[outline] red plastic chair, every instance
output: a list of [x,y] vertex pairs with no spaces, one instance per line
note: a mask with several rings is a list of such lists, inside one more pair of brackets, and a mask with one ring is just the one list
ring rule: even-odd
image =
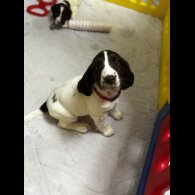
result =
[[164,195],[166,191],[170,190],[170,114],[168,114],[166,118],[162,122],[156,147],[155,150],[153,159],[147,181],[145,190],[144,195]]

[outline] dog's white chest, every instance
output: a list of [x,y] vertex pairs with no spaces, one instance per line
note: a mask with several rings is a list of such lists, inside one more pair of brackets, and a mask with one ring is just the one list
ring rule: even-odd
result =
[[116,103],[116,101],[111,102],[109,101],[105,101],[101,106],[101,107],[104,111],[108,111],[111,110]]

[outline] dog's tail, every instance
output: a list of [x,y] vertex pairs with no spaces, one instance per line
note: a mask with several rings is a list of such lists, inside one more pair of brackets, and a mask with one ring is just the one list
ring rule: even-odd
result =
[[40,108],[31,112],[24,117],[24,122],[27,123],[34,119],[35,118],[39,116],[41,116],[45,113],[48,112],[47,103],[45,102]]

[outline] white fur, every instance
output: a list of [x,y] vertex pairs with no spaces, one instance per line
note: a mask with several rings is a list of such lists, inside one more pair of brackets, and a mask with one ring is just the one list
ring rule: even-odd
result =
[[27,123],[31,121],[33,119],[44,114],[41,110],[38,109],[38,110],[33,111],[29,113],[29,114],[24,117],[24,122]]
[[55,19],[55,23],[58,24],[59,23],[61,19],[62,13],[64,11],[64,7],[61,7],[60,10],[60,15]]
[[[105,136],[110,136],[114,134],[114,130],[112,128],[107,122],[107,117],[108,113],[118,113],[117,109],[116,104],[118,100],[112,102],[103,100],[98,97],[94,91],[90,96],[86,96],[77,90],[77,85],[82,76],[76,76],[59,87],[54,90],[49,97],[47,103],[48,110],[50,115],[59,121],[58,126],[62,128],[79,131],[79,132],[83,133],[87,132],[90,128],[87,124],[83,123],[77,123],[77,117],[86,115],[90,115],[94,121],[98,130]],[[114,118],[119,119],[118,114],[111,114]],[[53,102],[52,98],[55,94],[57,101]]]
[[120,84],[120,80],[118,74],[109,64],[108,55],[107,56],[107,51],[104,51],[104,60],[105,58],[104,63],[104,67],[101,73],[101,85],[103,85],[104,79],[104,77],[109,76],[111,75],[116,76],[116,86],[119,86]]
[[[78,13],[78,9],[80,5],[80,0],[66,0],[69,2],[71,11],[72,11],[72,15],[71,19],[75,19]],[[62,3],[67,4],[61,0],[58,0],[57,3]],[[63,10],[62,10],[60,14],[61,16],[61,14]]]

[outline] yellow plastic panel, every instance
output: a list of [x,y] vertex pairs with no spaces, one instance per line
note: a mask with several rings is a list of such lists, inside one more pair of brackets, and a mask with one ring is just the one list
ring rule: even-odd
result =
[[108,2],[114,3],[125,7],[130,8],[143,13],[152,15],[153,16],[162,17],[164,16],[167,9],[169,5],[170,1],[171,0],[105,0]]
[[160,75],[160,79],[159,96],[158,109],[160,110],[164,105],[166,102],[170,103],[170,10],[169,8],[165,16],[163,26],[162,46],[161,59]]

